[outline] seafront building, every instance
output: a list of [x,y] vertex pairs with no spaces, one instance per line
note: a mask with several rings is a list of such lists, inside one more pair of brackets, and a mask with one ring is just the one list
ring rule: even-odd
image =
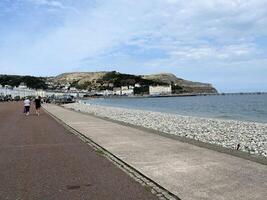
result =
[[122,86],[121,89],[121,94],[124,95],[131,96],[129,95],[134,95],[134,87],[132,86]]
[[[92,95],[110,96],[114,95],[119,96],[133,96],[134,94],[134,90],[135,88],[139,87],[139,85],[129,86],[113,87],[113,90],[108,89],[99,91],[97,90],[89,92],[88,90],[80,90],[74,87],[70,87],[67,84],[65,88],[53,90],[54,89],[46,90],[39,89],[37,90],[28,88],[25,84],[21,83],[18,87],[12,87],[8,85],[2,86],[0,84],[0,96],[10,96],[14,99],[16,97],[25,98],[23,97],[31,96],[52,97],[68,96],[72,96],[76,98],[81,98],[85,96]],[[149,86],[149,94],[152,95],[167,95],[172,94],[172,89],[170,85],[168,86]]]
[[36,96],[39,96],[43,98],[44,97],[46,97],[46,91],[42,90],[36,90]]
[[113,90],[113,95],[121,95],[121,88],[119,87],[114,87]]
[[14,99],[16,97],[25,98],[23,97],[32,96],[50,97],[54,96],[52,97],[66,96],[64,95],[76,97],[85,97],[83,96],[88,93],[83,92],[67,91],[68,92],[52,91],[47,91],[39,89],[39,90],[30,89],[25,86],[26,85],[21,85],[17,87],[12,87],[7,85],[5,86],[0,86],[0,96],[10,96]]
[[134,95],[134,86],[123,86],[119,87],[114,87],[113,90],[113,95],[124,95],[129,96]]
[[103,90],[95,93],[98,95],[108,96],[113,95],[113,91],[111,90],[105,89],[107,90]]
[[76,98],[80,98],[84,97],[87,93],[83,92],[65,91],[43,91],[45,95],[43,96],[48,97],[55,97],[68,96],[72,96]]
[[13,98],[17,96],[20,96],[18,97],[23,98],[27,96],[36,96],[36,90],[30,89],[26,87],[26,86],[22,84],[23,85],[21,85],[17,87],[12,88],[11,86],[7,85],[0,87],[0,95],[7,96],[11,96]]
[[136,88],[140,88],[141,86],[141,84],[137,83],[135,83],[134,87]]
[[159,86],[149,86],[149,94],[152,95],[167,95],[172,94],[172,89],[171,85],[165,86],[161,86],[157,85]]

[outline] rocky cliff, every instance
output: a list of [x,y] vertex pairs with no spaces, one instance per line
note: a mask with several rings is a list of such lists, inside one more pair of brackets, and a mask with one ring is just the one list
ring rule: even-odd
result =
[[179,78],[177,78],[174,74],[168,73],[159,73],[161,74],[158,74],[146,75],[142,77],[149,80],[156,80],[169,84],[179,86],[182,88],[183,92],[192,93],[217,93],[217,91],[212,85],[212,84],[207,83],[195,82],[186,80]]

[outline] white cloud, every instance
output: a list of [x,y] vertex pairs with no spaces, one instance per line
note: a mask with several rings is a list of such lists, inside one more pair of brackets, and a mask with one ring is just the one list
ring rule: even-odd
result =
[[[248,3],[241,3],[241,1],[195,1],[187,4],[188,1],[170,1],[173,3],[157,0],[153,4],[142,1],[131,2],[130,1],[110,1],[96,8],[93,12],[84,14],[70,22],[66,22],[64,26],[47,36],[41,43],[46,40],[51,40],[60,47],[78,45],[81,51],[94,55],[93,52],[102,48],[101,51],[109,50],[123,43],[129,43],[138,41],[142,41],[141,48],[161,48],[167,51],[178,48],[172,44],[177,44],[183,48],[199,46],[203,45],[208,46],[219,45],[223,44],[228,46],[235,45],[242,45],[247,42],[251,43],[250,38],[254,35],[262,34],[259,31],[260,27],[257,27],[257,22],[267,17],[267,12],[260,14],[250,14],[247,9],[248,6],[252,7],[257,5],[257,1]],[[66,37],[71,38],[71,41],[66,42]],[[209,42],[209,39],[215,41]],[[252,13],[259,13],[254,11]]]
[[76,13],[79,13],[77,9],[73,7],[69,6],[67,6],[63,3],[61,2],[63,1],[55,0],[26,0],[29,1],[31,3],[35,4],[37,6],[44,6],[48,7],[49,10],[53,9],[66,10],[70,10]]
[[252,59],[259,56],[256,49],[253,44],[237,44],[239,45],[233,44],[235,45],[226,45],[221,47],[215,46],[209,45],[211,46],[190,47],[181,47],[177,48],[177,50],[170,52],[170,56],[174,59],[188,60],[205,60],[209,59],[211,61],[217,60],[228,61],[232,61]]
[[64,7],[60,1],[52,0],[28,0],[28,1],[37,5],[46,6],[58,7],[60,8]]

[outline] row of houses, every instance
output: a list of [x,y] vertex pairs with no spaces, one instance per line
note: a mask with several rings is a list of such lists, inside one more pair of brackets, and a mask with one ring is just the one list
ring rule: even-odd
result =
[[[113,96],[111,95],[124,96],[133,96],[134,94],[134,90],[135,86],[128,86],[114,87],[113,90],[109,90],[93,91],[89,92],[85,90],[76,90],[78,89],[74,88],[71,90],[53,91],[52,89],[51,91],[37,90],[26,88],[28,87],[22,84],[19,86],[14,88],[10,86],[6,85],[7,86],[1,86],[0,84],[0,95],[4,95],[5,96],[9,95],[13,98],[17,96],[21,97],[22,98],[28,96],[37,96],[46,97],[57,96],[70,95],[76,97],[83,97],[88,94],[92,95]],[[167,95],[172,93],[172,90],[170,85],[168,86],[149,86],[149,95]]]
[[[134,90],[135,87],[133,86],[123,86],[119,87],[116,87],[112,89],[114,90],[108,90],[96,91],[92,91],[99,95],[108,96],[114,95],[123,96],[131,96],[135,95]],[[149,95],[167,95],[172,94],[172,90],[171,85],[167,86],[149,86]]]
[[13,98],[18,97],[22,98],[31,96],[50,97],[58,97],[66,95],[69,96],[78,97],[82,97],[87,94],[86,93],[76,92],[66,92],[54,91],[36,90],[31,89],[23,87],[15,87],[13,88],[9,86],[4,86],[4,87],[0,85],[0,96],[9,96]]
[[17,96],[21,97],[21,98],[29,96],[36,96],[37,92],[36,90],[30,89],[23,85],[21,85],[18,87],[14,87],[14,88],[10,86],[6,85],[4,86],[0,85],[0,95],[3,96],[11,96],[13,98]]
[[132,86],[123,86],[119,87],[114,87],[113,90],[108,90],[108,89],[100,91],[93,91],[91,92],[93,93],[95,92],[95,94],[106,96],[117,95],[123,95],[130,96],[134,95],[134,87]]

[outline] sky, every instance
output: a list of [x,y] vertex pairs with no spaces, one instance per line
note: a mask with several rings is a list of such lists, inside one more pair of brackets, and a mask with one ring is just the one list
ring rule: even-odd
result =
[[139,0],[5,0],[0,0],[0,74],[14,74],[42,76],[52,76],[66,72],[89,71],[109,71],[114,70],[124,73],[139,74],[172,73],[179,77],[184,79],[211,83],[220,92],[234,92],[267,91],[267,0],[153,0],[147,1]]

